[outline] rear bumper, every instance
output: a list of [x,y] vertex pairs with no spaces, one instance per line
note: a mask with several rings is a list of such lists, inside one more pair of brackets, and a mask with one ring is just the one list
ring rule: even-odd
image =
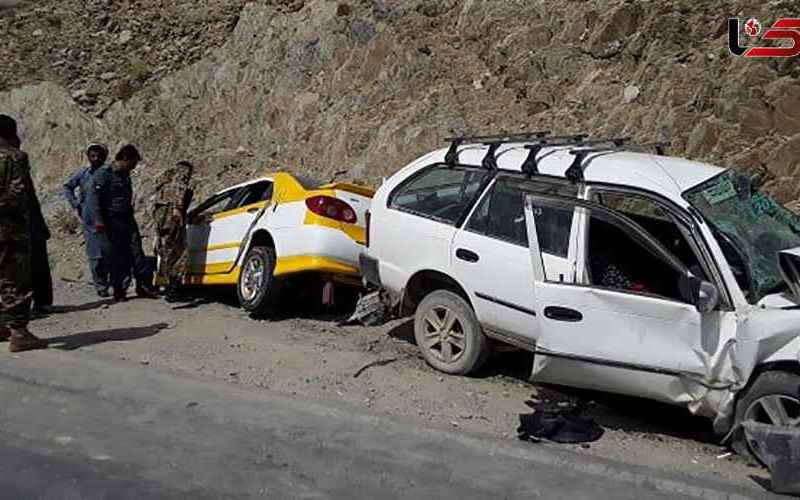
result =
[[275,276],[281,276],[298,273],[313,272],[358,276],[358,269],[352,266],[332,258],[314,255],[306,255],[304,256],[298,256],[278,257],[274,273]]
[[378,260],[363,253],[359,254],[359,268],[362,276],[367,284],[380,288],[382,286],[379,269],[379,262]]

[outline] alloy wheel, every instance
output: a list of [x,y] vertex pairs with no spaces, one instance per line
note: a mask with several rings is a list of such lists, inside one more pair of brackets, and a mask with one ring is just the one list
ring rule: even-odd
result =
[[800,426],[800,399],[782,394],[772,394],[760,398],[752,402],[745,412],[745,421],[753,421],[764,424],[793,427]]
[[455,312],[444,306],[438,306],[432,308],[424,317],[424,347],[438,359],[446,363],[456,362],[464,353],[466,348],[466,342],[464,330],[461,320]]
[[263,284],[265,274],[264,270],[264,266],[260,259],[255,258],[248,261],[244,268],[241,283],[241,295],[246,301],[250,301],[254,300]]

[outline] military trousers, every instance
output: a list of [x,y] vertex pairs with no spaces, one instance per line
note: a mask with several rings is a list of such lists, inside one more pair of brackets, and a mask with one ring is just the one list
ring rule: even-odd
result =
[[16,329],[25,328],[29,320],[32,294],[31,255],[29,242],[0,242],[0,326]]

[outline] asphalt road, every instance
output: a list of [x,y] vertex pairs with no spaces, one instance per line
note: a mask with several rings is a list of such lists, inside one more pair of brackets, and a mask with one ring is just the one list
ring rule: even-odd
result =
[[416,498],[631,498],[761,498],[765,492],[711,481],[703,481],[582,455],[550,445],[494,440],[449,429],[423,428],[409,421],[369,415],[335,402],[303,400],[265,391],[251,391],[237,385],[196,380],[81,353],[51,350],[14,356],[0,351],[0,498],[28,499],[225,498]]

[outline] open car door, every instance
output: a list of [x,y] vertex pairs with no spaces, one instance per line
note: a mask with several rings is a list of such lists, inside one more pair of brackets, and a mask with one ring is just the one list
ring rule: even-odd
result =
[[246,185],[231,189],[212,197],[189,214],[188,243],[190,254],[190,267],[193,283],[203,283],[202,276],[228,274],[234,270],[244,243],[254,221],[272,196],[272,180],[264,179]]
[[[535,303],[541,331],[537,340],[533,373],[533,380],[643,397],[672,403],[691,402],[693,392],[705,390],[696,381],[708,380],[709,360],[717,346],[705,346],[712,352],[705,352],[703,338],[719,338],[719,310],[701,314],[690,299],[681,296],[692,276],[688,269],[634,221],[601,205],[579,200],[528,194],[525,200],[525,213],[534,278]],[[572,242],[580,273],[574,283],[550,280],[542,258],[537,230],[540,219],[537,214],[548,208],[574,210],[579,226]]]

